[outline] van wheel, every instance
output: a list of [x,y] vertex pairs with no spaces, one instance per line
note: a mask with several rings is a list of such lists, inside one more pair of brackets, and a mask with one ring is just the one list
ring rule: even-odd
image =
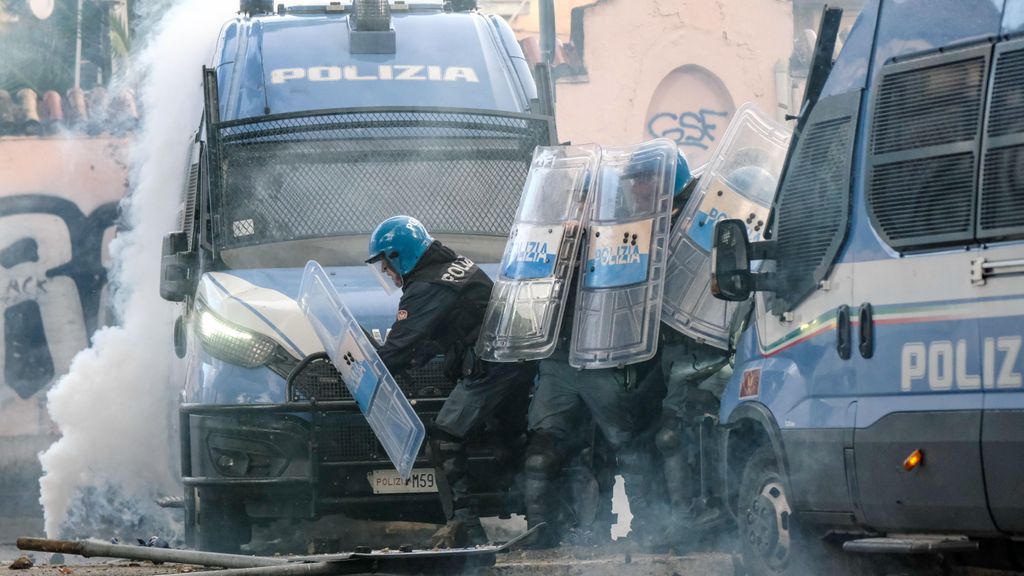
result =
[[228,553],[238,553],[241,546],[251,541],[252,527],[242,502],[235,499],[218,497],[212,491],[199,489],[199,505],[197,523],[197,542],[199,550],[206,551]]
[[792,514],[791,501],[783,483],[775,455],[770,446],[763,446],[754,453],[745,466],[739,490],[738,513],[739,545],[744,567],[750,576],[767,576],[817,574],[840,576],[870,573],[861,559],[845,553],[840,549],[802,531]]

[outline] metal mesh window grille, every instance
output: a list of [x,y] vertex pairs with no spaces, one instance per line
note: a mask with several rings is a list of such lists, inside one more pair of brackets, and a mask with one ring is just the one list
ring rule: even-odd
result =
[[[974,154],[968,152],[907,161],[876,167],[871,177],[872,206],[877,219],[892,244],[918,243],[920,239],[955,234],[960,238],[971,233],[975,171]],[[951,194],[951,190],[964,191]]]
[[872,144],[874,155],[976,139],[979,135],[986,67],[986,59],[980,56],[971,59],[886,75],[879,89],[874,116]]
[[199,144],[194,144],[190,155],[189,166],[186,177],[186,182],[185,201],[183,209],[179,228],[186,233],[187,245],[190,250],[194,247],[194,225],[196,212],[199,183],[201,149]]
[[973,241],[976,199],[978,159],[991,45],[987,44],[954,52],[931,54],[903,62],[887,64],[883,70],[874,104],[867,197],[869,213],[880,236],[893,248],[911,250]]
[[391,110],[387,111],[342,111],[221,124],[217,159],[222,171],[215,201],[219,207],[218,242],[222,249],[301,239],[370,233],[381,220],[396,214],[413,214],[434,233],[505,236],[510,228],[535,145],[550,145],[550,122],[547,118],[454,111]]
[[860,91],[822,99],[815,107],[785,175],[776,208],[777,222],[773,233],[777,243],[777,276],[782,287],[772,301],[772,311],[777,314],[790,310],[815,290],[828,273],[835,257],[845,238],[849,216],[852,149],[860,99]]
[[354,4],[356,29],[362,31],[384,31],[389,29],[391,12],[388,0],[357,0]]
[[982,173],[977,223],[977,236],[979,240],[1009,239],[1024,237],[1024,88],[1024,40],[1002,43],[997,48],[992,83],[985,142],[983,148]]
[[1024,48],[1002,52],[998,55],[993,76],[993,82],[987,131],[987,136],[996,137],[1017,134],[1024,132],[1024,91],[1020,90],[1024,82]]

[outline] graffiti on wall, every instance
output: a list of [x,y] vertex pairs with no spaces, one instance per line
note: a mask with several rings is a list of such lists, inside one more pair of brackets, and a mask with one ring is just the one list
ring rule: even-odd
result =
[[58,373],[55,367],[68,365],[71,356],[84,346],[101,321],[101,300],[106,282],[106,273],[102,260],[104,239],[115,224],[117,209],[115,202],[107,202],[85,215],[73,201],[55,195],[28,194],[0,197],[0,300],[0,361],[4,383],[22,398],[29,398],[47,386]]
[[45,407],[45,392],[56,379],[66,373],[75,355],[89,345],[89,338],[97,328],[110,323],[107,301],[107,247],[115,232],[118,202],[126,191],[126,140],[100,139],[0,139],[0,173],[5,174],[0,184],[0,437],[45,434],[53,431]]
[[716,134],[722,119],[726,119],[730,116],[728,111],[702,108],[695,112],[690,111],[677,114],[670,112],[660,112],[653,115],[648,122],[647,127],[648,133],[651,138],[665,137],[671,139],[679,146],[686,148],[691,147],[706,150],[714,144]]
[[686,155],[691,165],[698,166],[706,162],[726,128],[735,110],[733,99],[725,84],[712,72],[702,67],[690,64],[676,68],[663,78],[653,94],[649,104],[644,129],[644,138],[666,137],[674,141]]

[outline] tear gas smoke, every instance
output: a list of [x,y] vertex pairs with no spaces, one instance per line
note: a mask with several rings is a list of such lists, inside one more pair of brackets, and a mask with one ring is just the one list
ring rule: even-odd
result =
[[112,242],[112,301],[121,325],[98,330],[91,347],[77,354],[68,373],[47,393],[49,413],[63,436],[39,457],[45,474],[40,481],[46,533],[50,537],[112,534],[172,536],[177,533],[175,516],[154,505],[155,496],[181,493],[175,466],[176,436],[173,423],[181,380],[172,377],[172,324],[175,308],[159,298],[160,254],[162,235],[174,228],[183,183],[188,142],[202,115],[201,65],[210,62],[218,30],[238,5],[228,0],[185,0],[177,3],[155,2],[162,10],[150,10],[159,19],[153,26],[148,44],[136,55],[133,67],[141,74],[140,98],[146,114],[132,153],[132,191],[120,204],[126,230]]

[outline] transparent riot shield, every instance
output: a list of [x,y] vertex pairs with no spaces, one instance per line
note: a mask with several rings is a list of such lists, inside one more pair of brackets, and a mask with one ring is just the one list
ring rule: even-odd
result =
[[779,179],[790,137],[788,128],[759,113],[749,102],[738,110],[711,158],[693,194],[674,225],[669,245],[669,264],[664,297],[662,321],[676,330],[697,340],[722,349],[727,349],[730,324],[739,304],[716,299],[710,293],[710,257],[715,223],[720,219],[737,218],[745,220],[751,241],[761,239]]
[[517,213],[485,314],[477,346],[478,356],[487,361],[520,361],[542,359],[550,355],[556,346],[582,231],[581,219],[601,151],[595,146],[559,146],[536,148]]
[[651,358],[656,352],[664,279],[677,153],[676,145],[668,139],[656,139],[640,145],[603,149],[595,188],[587,210],[587,230],[582,251],[584,255],[577,291],[569,361],[572,366],[580,368],[605,368],[640,362]]
[[367,338],[355,318],[345,305],[324,271],[316,261],[309,261],[306,266],[301,284],[298,302],[300,308],[311,323],[333,364],[338,369],[345,384],[402,478],[408,479],[425,435],[425,427]]

